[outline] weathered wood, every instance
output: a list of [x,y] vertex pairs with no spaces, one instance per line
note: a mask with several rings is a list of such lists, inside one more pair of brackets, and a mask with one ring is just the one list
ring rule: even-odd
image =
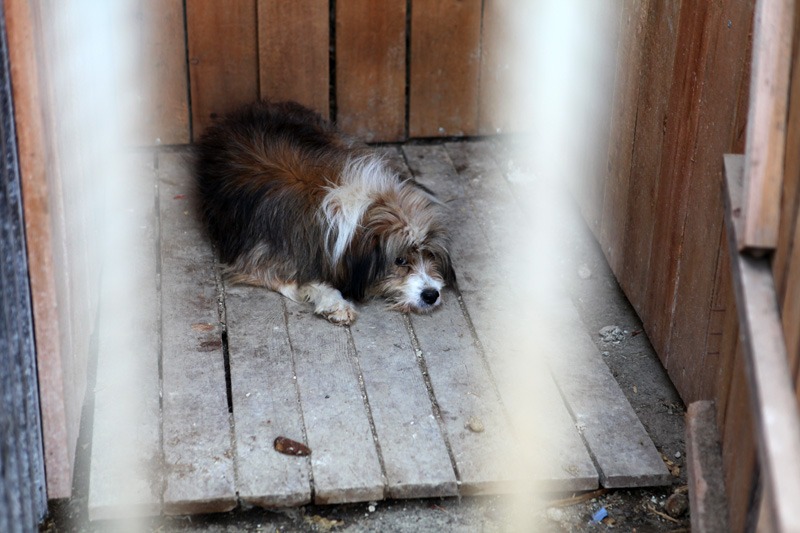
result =
[[258,50],[260,93],[261,98],[274,101],[293,100],[314,109],[325,118],[329,118],[329,73],[330,19],[328,2],[315,0],[295,0],[291,2],[276,0],[261,0],[257,2],[258,16]]
[[258,98],[258,55],[256,22],[257,13],[255,0],[243,0],[222,3],[215,0],[193,0],[186,3],[187,37],[191,99],[192,139],[196,140],[216,118],[244,104],[249,103]]
[[723,461],[728,504],[730,531],[745,531],[751,515],[754,511],[752,507],[759,477],[752,411],[749,407],[749,394],[744,367],[744,357],[741,346],[737,344],[730,373],[731,377],[726,403],[725,424],[721,429]]
[[761,0],[756,2],[755,19],[753,33],[753,53],[750,92],[750,100],[745,157],[744,198],[743,205],[742,230],[738,235],[738,249],[766,250],[775,248],[778,240],[786,135],[789,82],[790,76],[795,2],[791,0]]
[[629,205],[627,201],[632,182],[631,175],[635,136],[637,128],[640,88],[645,51],[643,44],[647,34],[646,24],[648,20],[649,1],[628,0],[622,7],[621,16],[612,108],[610,135],[611,140],[608,147],[608,175],[605,182],[600,233],[600,240],[612,271],[618,272],[623,264],[625,244],[624,237]]
[[480,70],[482,1],[478,0],[411,0],[411,37],[409,95],[409,137],[424,137],[474,135],[477,131],[478,105],[478,90]]
[[56,273],[58,269],[54,253],[57,243],[54,225],[60,214],[51,197],[51,180],[56,178],[49,165],[47,145],[48,124],[42,112],[42,103],[47,95],[47,74],[38,51],[41,41],[41,29],[38,6],[19,0],[11,0],[3,4],[9,47],[9,66],[14,104],[16,133],[18,146],[32,305],[33,309],[37,360],[48,496],[52,498],[65,498],[71,495],[72,459],[69,453],[70,430],[64,403],[64,373],[61,342],[62,326],[59,322]]
[[773,259],[773,269],[779,302],[782,306],[789,302],[785,298],[789,257],[796,247],[800,246],[800,233],[796,232],[797,219],[800,218],[800,152],[793,148],[800,145],[800,9],[795,8],[794,33],[795,37],[792,61],[792,75],[789,98],[787,122],[785,157],[783,172],[783,190],[780,209],[781,216],[779,227],[778,240]]
[[563,346],[564,353],[547,353],[547,359],[554,377],[599,470],[601,484],[606,488],[664,485],[671,484],[672,478],[648,435],[592,341],[582,328],[579,317],[572,305],[554,306],[551,311],[571,340],[569,344]]
[[405,138],[406,23],[406,0],[387,0],[377,3],[370,0],[352,0],[347,2],[336,2],[336,23],[335,32],[336,60],[336,123],[345,131],[369,142],[398,141]]
[[89,520],[120,518],[124,516],[159,515],[161,510],[161,479],[160,408],[159,404],[160,308],[157,272],[157,229],[154,157],[148,154],[138,158],[126,174],[119,176],[117,189],[113,197],[106,200],[109,211],[117,214],[106,226],[107,253],[104,258],[95,389],[88,505]]
[[[712,9],[707,24],[716,29],[712,34],[710,57],[711,65],[708,69],[700,115],[700,124],[709,126],[698,130],[696,151],[690,161],[692,178],[688,190],[687,212],[684,222],[684,237],[673,297],[674,309],[681,309],[670,318],[668,349],[663,362],[686,403],[701,398],[698,392],[706,387],[700,380],[704,373],[696,371],[698,364],[695,355],[698,347],[705,351],[715,280],[716,267],[723,216],[722,201],[719,184],[722,176],[720,158],[731,146],[736,123],[736,101],[728,95],[734,94],[741,82],[748,36],[747,28],[752,16],[751,6],[733,1],[723,3],[720,10]],[[729,20],[732,27],[726,28]]]
[[[466,319],[461,310],[457,296],[452,290],[444,290],[444,302],[436,313],[428,316],[411,315],[411,323],[419,344],[431,384],[451,448],[463,495],[488,493],[507,492],[511,489],[511,482],[517,480],[522,473],[513,471],[509,462],[513,448],[512,434],[503,408],[481,354],[475,344]],[[479,420],[484,428],[482,432],[471,431],[467,426],[472,418]]]
[[415,351],[401,314],[386,308],[384,302],[372,301],[360,307],[360,314],[351,331],[380,449],[387,478],[386,496],[390,498],[414,498],[454,495],[458,494],[456,477],[440,427],[434,415]]
[[136,19],[142,26],[137,46],[140,51],[141,69],[140,76],[147,81],[138,88],[143,91],[141,108],[147,110],[144,120],[142,137],[136,141],[146,144],[184,144],[190,142],[189,113],[189,99],[186,53],[186,38],[184,12],[184,2],[180,0],[136,0]]
[[168,514],[184,514],[227,511],[237,506],[233,460],[235,453],[231,437],[227,400],[222,338],[219,320],[213,254],[210,245],[201,232],[187,198],[191,188],[181,153],[162,153],[158,159],[159,193],[161,241],[162,325],[162,415],[163,450],[165,476],[163,499],[164,512]]
[[627,189],[627,218],[624,233],[618,246],[622,246],[624,256],[621,267],[617,272],[617,278],[628,298],[635,306],[643,322],[649,322],[650,317],[645,314],[647,307],[643,301],[647,288],[651,249],[654,244],[653,233],[656,221],[654,207],[659,200],[657,196],[665,137],[664,123],[667,119],[668,104],[677,42],[677,27],[681,2],[651,2],[647,17],[647,30],[643,44],[642,79],[640,84],[632,150],[631,175]]
[[796,502],[800,501],[800,458],[796,453],[800,448],[800,414],[789,372],[785,344],[770,265],[766,258],[756,259],[737,252],[738,228],[734,221],[742,215],[744,162],[742,156],[725,155],[726,216],[734,284],[751,408],[755,422],[759,459],[764,482],[771,496],[772,522],[778,531],[794,531],[800,529],[800,518],[795,511]]
[[468,265],[483,272],[490,272],[491,252],[487,247],[472,244],[489,242],[487,235],[480,226],[473,207],[468,201],[461,181],[457,179],[456,172],[446,150],[440,145],[410,145],[403,145],[403,151],[411,171],[415,178],[435,192],[448,209],[448,226],[452,240],[458,244],[452,247],[451,257],[457,270],[459,289],[490,290],[485,280],[474,279],[473,273],[463,266]]
[[[0,529],[12,533],[34,531],[47,512],[47,501],[45,471],[42,443],[42,430],[37,377],[34,326],[29,275],[29,259],[26,254],[24,205],[20,173],[19,142],[16,134],[12,87],[9,69],[8,17],[16,12],[0,12],[0,22],[3,28],[0,44],[0,110],[0,152],[3,158],[3,165],[0,169],[0,280],[0,387],[0,410],[2,417],[0,436],[0,461],[3,479],[0,483]],[[23,19],[15,23],[23,27],[31,21]],[[12,44],[25,46],[25,42],[11,40]]]
[[300,304],[286,300],[289,337],[294,356],[295,370],[309,447],[314,487],[314,501],[318,504],[327,504],[383,499],[385,481],[360,383],[361,377],[353,347],[346,328],[336,326],[313,314],[309,304]]
[[686,417],[686,459],[688,480],[692,530],[701,533],[725,533],[730,530],[728,524],[728,513],[725,496],[724,475],[714,405],[712,401],[700,401],[688,405]]
[[302,505],[311,502],[310,467],[309,458],[284,455],[275,451],[272,446],[276,437],[283,436],[301,442],[306,439],[294,373],[291,348],[289,344],[282,296],[263,288],[235,286],[225,289],[225,302],[237,469],[237,491],[242,502],[267,507]]
[[[447,145],[447,152],[436,146],[405,146],[404,151],[417,181],[437,192],[450,208],[450,227],[453,240],[453,254],[460,292],[487,357],[492,372],[499,384],[500,393],[506,405],[522,405],[513,400],[518,389],[514,388],[521,361],[530,360],[529,354],[510,354],[508,342],[499,341],[503,325],[514,313],[509,291],[498,291],[504,284],[498,284],[498,256],[491,252],[497,243],[488,238],[481,225],[487,226],[480,213],[491,213],[503,208],[503,201],[511,203],[504,208],[513,208],[513,202],[499,169],[489,159],[489,145],[482,144],[464,150],[455,145]],[[590,490],[597,487],[598,475],[546,368],[542,366],[540,379],[541,393],[536,395],[538,407],[524,414],[532,414],[542,427],[548,427],[547,435],[535,435],[539,459],[546,456],[549,460],[535,465],[532,475],[551,490]],[[455,161],[465,176],[459,177],[449,158],[449,153],[455,154]],[[472,180],[485,182],[467,187],[464,183]],[[531,369],[525,366],[524,371],[527,377]],[[514,361],[515,355],[524,358]],[[482,207],[475,208],[474,201]],[[512,407],[512,418],[516,410]]]

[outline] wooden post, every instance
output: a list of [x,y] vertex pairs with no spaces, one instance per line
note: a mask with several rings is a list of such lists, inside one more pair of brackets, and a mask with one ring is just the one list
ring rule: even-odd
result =
[[763,478],[764,493],[769,495],[761,509],[770,516],[762,518],[774,527],[773,531],[800,531],[800,515],[795,511],[800,498],[800,416],[788,364],[786,349],[769,260],[765,258],[758,259],[736,252],[736,245],[739,228],[736,219],[741,216],[743,156],[727,154],[725,158],[726,218],[737,308],[751,406],[755,421],[759,461]]
[[787,106],[790,74],[794,0],[760,0],[756,5],[750,97],[745,158],[743,209],[743,226],[736,243],[740,251],[748,250],[758,253],[775,248],[778,240],[786,131]]

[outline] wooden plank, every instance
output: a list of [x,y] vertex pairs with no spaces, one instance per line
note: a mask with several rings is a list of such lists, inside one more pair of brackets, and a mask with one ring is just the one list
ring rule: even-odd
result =
[[257,13],[255,0],[240,0],[222,3],[215,0],[193,0],[186,3],[187,35],[191,100],[192,136],[193,141],[218,117],[244,104],[249,103],[258,98],[258,55],[256,22]]
[[225,289],[225,302],[236,449],[237,489],[241,502],[267,507],[302,505],[311,502],[310,463],[308,458],[283,455],[273,450],[273,443],[276,437],[283,436],[301,442],[306,440],[285,320],[285,312],[281,295],[262,288],[235,286]]
[[308,305],[287,301],[287,321],[308,444],[312,451],[310,456],[314,488],[314,500],[318,505],[383,499],[385,480],[362,390],[360,384],[361,377],[355,352],[346,329],[333,325],[314,315]]
[[260,98],[275,101],[292,100],[314,109],[324,117],[329,119],[329,65],[330,27],[328,2],[315,0],[297,0],[290,2],[282,2],[278,0],[259,0],[257,4],[258,14],[258,49]]
[[[691,158],[688,147],[694,147],[693,139],[699,126],[699,99],[702,89],[703,73],[707,70],[709,30],[705,23],[711,4],[682,2],[678,27],[676,56],[673,64],[672,81],[667,109],[665,129],[665,142],[662,153],[661,171],[656,194],[658,201],[654,206],[655,223],[651,241],[660,245],[651,247],[644,310],[639,314],[650,321],[644,323],[649,338],[660,357],[665,357],[672,315],[673,296],[683,237],[682,227],[686,215],[691,169]],[[640,304],[633,302],[635,308]]]
[[796,246],[800,246],[800,235],[795,230],[800,209],[800,153],[793,148],[800,144],[800,10],[795,8],[794,46],[792,62],[792,76],[788,110],[785,157],[784,168],[783,190],[780,210],[781,216],[779,227],[778,241],[773,260],[773,269],[778,297],[781,305],[786,304],[785,291],[788,273],[787,263]]
[[756,1],[750,93],[750,104],[745,155],[745,166],[743,216],[743,230],[738,237],[739,250],[749,249],[758,250],[774,249],[778,241],[786,134],[789,84],[790,76],[795,2],[791,0]]
[[635,307],[643,322],[650,321],[644,299],[646,293],[655,219],[655,206],[658,202],[657,196],[665,137],[664,123],[667,119],[668,104],[677,42],[677,28],[681,2],[652,2],[648,13],[647,30],[643,46],[642,78],[638,100],[630,179],[627,199],[627,220],[621,244],[624,256],[617,277],[628,298]]
[[159,193],[161,238],[162,334],[162,426],[165,477],[163,499],[164,513],[169,514],[187,514],[228,511],[237,505],[233,459],[235,453],[231,437],[221,333],[218,312],[213,253],[208,242],[201,232],[186,198],[192,187],[180,153],[161,153],[158,159]]
[[747,381],[750,393],[750,405],[754,417],[761,470],[770,495],[772,522],[779,531],[794,531],[800,529],[800,518],[794,508],[800,497],[800,459],[796,452],[800,447],[800,412],[796,401],[793,382],[789,376],[786,348],[769,261],[765,258],[757,259],[737,253],[738,228],[734,221],[741,216],[741,207],[744,200],[743,179],[745,165],[742,156],[725,155],[726,218],[737,303]]
[[161,510],[161,472],[156,461],[161,452],[159,359],[160,355],[160,305],[157,272],[157,229],[154,156],[146,153],[130,162],[134,164],[118,181],[118,187],[106,201],[110,212],[118,214],[106,225],[108,246],[104,261],[99,328],[90,471],[88,510],[90,520],[118,519],[124,516],[159,515]]
[[515,115],[513,107],[513,99],[506,98],[514,80],[514,73],[510,67],[510,55],[513,50],[513,43],[507,37],[513,2],[506,0],[495,0],[484,3],[481,32],[480,76],[478,82],[478,117],[477,134],[488,135],[515,131]]
[[628,198],[630,189],[633,152],[637,123],[645,48],[642,43],[646,39],[649,3],[645,1],[630,0],[625,2],[621,12],[620,31],[614,87],[607,169],[608,173],[605,183],[600,234],[600,241],[610,267],[615,272],[620,271],[627,243],[624,239],[625,229],[628,218]]
[[410,498],[452,496],[458,493],[456,477],[439,424],[435,417],[414,348],[402,315],[387,309],[382,301],[371,301],[361,307],[359,318],[350,329],[354,342],[387,478],[386,496],[390,498]]
[[[470,172],[464,179],[459,178],[446,152],[439,146],[420,146],[406,145],[404,152],[417,181],[439,193],[450,207],[453,256],[461,295],[486,353],[491,370],[500,385],[500,393],[506,405],[536,405],[523,413],[513,408],[510,414],[526,415],[516,424],[521,429],[530,425],[533,418],[541,427],[548,427],[547,435],[535,434],[537,455],[532,476],[550,490],[590,490],[598,486],[598,474],[547,369],[542,367],[538,373],[523,365],[523,376],[536,376],[538,385],[533,388],[529,380],[522,389],[516,387],[522,361],[530,360],[529,354],[511,354],[508,342],[498,342],[503,327],[515,314],[507,291],[497,292],[504,285],[496,283],[497,256],[491,253],[495,243],[487,237],[474,214],[480,212],[473,204],[473,198],[489,192],[488,200],[496,196],[491,189],[504,189],[507,184],[495,181],[501,177],[497,168],[493,169],[487,184],[478,192],[467,192],[463,182],[482,175],[478,166],[491,167],[491,162],[479,160],[487,155],[488,146],[466,153],[448,144],[448,150],[460,154],[455,158],[463,172]],[[536,396],[536,402],[526,401],[532,391]]]
[[[411,315],[411,323],[417,339],[446,432],[461,485],[460,490],[462,495],[509,492],[512,482],[524,474],[513,470],[508,462],[513,448],[513,438],[501,403],[481,355],[473,340],[466,317],[462,313],[456,293],[446,289],[443,303],[434,315]],[[468,423],[473,417],[482,423],[485,431],[475,432],[468,429]]]
[[743,359],[742,348],[738,344],[732,372],[732,378],[726,403],[725,426],[721,430],[722,452],[731,531],[745,531],[751,515],[754,496],[758,483],[758,470],[753,418],[750,408]]
[[38,374],[47,478],[47,493],[50,498],[65,498],[71,495],[72,458],[69,454],[69,433],[65,411],[64,376],[56,276],[57,268],[54,255],[56,245],[54,224],[60,212],[51,200],[51,180],[57,177],[50,171],[46,137],[48,125],[42,112],[42,103],[47,94],[46,71],[42,66],[43,61],[38,51],[41,41],[38,7],[22,0],[11,0],[3,4],[9,47],[9,66],[15,110],[15,127],[17,136],[32,304],[33,308]]
[[451,258],[457,270],[459,290],[491,290],[486,279],[477,280],[469,270],[462,270],[464,265],[470,265],[483,272],[490,271],[492,251],[487,247],[474,245],[474,243],[484,243],[490,241],[474,215],[475,209],[467,199],[463,185],[457,178],[457,173],[449,156],[444,147],[440,145],[403,145],[403,152],[409,167],[414,177],[433,190],[448,208],[448,226],[452,240],[457,244],[452,247]]
[[135,4],[135,20],[140,21],[142,28],[137,46],[141,53],[140,58],[141,78],[147,81],[142,87],[142,108],[147,110],[139,142],[149,145],[174,144],[185,144],[190,141],[188,85],[186,54],[186,37],[184,11],[184,2],[180,0],[137,0]]
[[712,401],[699,401],[688,405],[686,417],[686,466],[688,480],[692,530],[702,533],[724,533],[729,531],[724,476],[714,404]]
[[482,2],[478,0],[411,0],[411,25],[409,103],[409,137],[458,136],[477,134],[478,102],[478,91],[480,70]]
[[[650,319],[659,323],[662,361],[685,402],[700,398],[698,393],[707,387],[700,380],[703,374],[695,371],[699,364],[696,356],[698,349],[705,351],[710,307],[714,289],[719,239],[722,223],[722,204],[719,187],[722,171],[720,160],[733,141],[736,124],[736,100],[729,97],[740,87],[751,16],[751,6],[730,0],[718,6],[711,5],[703,22],[708,31],[704,33],[702,45],[708,46],[707,61],[699,75],[705,80],[697,93],[697,125],[682,142],[690,143],[687,148],[691,156],[684,160],[685,153],[681,155],[681,171],[690,175],[681,203],[682,215],[676,218],[665,212],[658,213],[672,220],[673,228],[661,225],[654,238],[659,239],[662,231],[668,231],[673,256],[666,257],[660,251],[658,260],[672,263],[668,269],[657,268],[651,256],[651,270],[668,271],[665,279],[652,278],[652,288],[664,287],[649,294],[647,298],[665,298],[655,307],[660,310]],[[674,257],[676,249],[681,251],[679,257]],[[675,234],[682,234],[680,242]]]
[[387,0],[380,2],[368,0],[353,0],[346,2],[336,2],[336,23],[335,30],[336,52],[336,113],[335,120],[342,130],[369,142],[397,141],[405,139],[406,25],[406,0]]
[[600,482],[606,488],[667,485],[673,481],[654,445],[589,336],[582,327],[577,312],[571,304],[555,307],[551,311],[564,332],[571,340],[562,353],[552,352],[547,354],[547,359],[557,384],[571,411],[600,473]]

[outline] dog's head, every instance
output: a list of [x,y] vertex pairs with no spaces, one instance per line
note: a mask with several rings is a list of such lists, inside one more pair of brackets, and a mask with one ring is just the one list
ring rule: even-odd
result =
[[449,239],[444,225],[442,205],[429,190],[410,180],[390,188],[374,198],[365,212],[358,231],[344,260],[350,277],[345,292],[356,298],[373,295],[385,297],[393,308],[405,312],[429,313],[442,303],[442,289],[456,281],[449,253]]

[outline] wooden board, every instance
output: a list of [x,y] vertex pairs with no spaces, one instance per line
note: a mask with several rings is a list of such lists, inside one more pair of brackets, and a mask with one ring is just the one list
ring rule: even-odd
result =
[[[411,315],[411,323],[419,345],[446,432],[461,485],[460,490],[463,495],[503,492],[511,490],[511,482],[518,480],[521,473],[512,471],[509,461],[513,447],[512,434],[501,402],[482,356],[475,343],[455,292],[446,289],[443,295],[444,302],[434,316]],[[471,418],[479,420],[485,429],[482,433],[471,431],[467,426]]]
[[778,239],[785,150],[789,85],[792,60],[792,41],[795,3],[790,0],[757,1],[753,34],[753,51],[750,92],[750,106],[747,125],[747,137],[745,153],[745,168],[743,214],[743,228],[738,237],[738,249],[771,250],[776,247]]
[[183,144],[190,142],[188,78],[187,74],[184,5],[183,0],[136,0],[136,19],[141,21],[142,27],[137,45],[140,52],[141,70],[139,74],[146,83],[139,89],[144,91],[142,108],[147,110],[139,142],[146,145]]
[[[104,258],[96,375],[88,504],[89,520],[160,514],[161,508],[161,472],[160,468],[161,438],[159,394],[160,390],[159,362],[160,356],[160,306],[157,267],[157,229],[154,157],[149,153],[131,161],[136,165],[118,180],[120,186],[112,197],[105,199],[109,210],[117,214],[106,227],[107,252]],[[124,243],[122,250],[114,243]]]
[[786,349],[769,260],[765,258],[757,259],[738,253],[736,244],[740,241],[737,234],[740,229],[744,230],[746,220],[735,221],[743,216],[742,205],[745,200],[744,175],[748,169],[742,156],[725,155],[726,217],[733,275],[750,403],[755,424],[760,464],[765,486],[769,487],[772,521],[780,531],[792,531],[800,529],[800,518],[793,507],[800,498],[800,459],[796,452],[800,447],[800,411],[797,404],[793,381],[789,376]]
[[411,26],[409,100],[409,137],[458,136],[477,134],[478,102],[478,84],[480,72],[482,4],[481,0],[411,0]]
[[572,341],[565,349],[565,353],[548,353],[548,360],[556,382],[572,413],[600,473],[602,486],[610,488],[638,486],[665,485],[672,483],[672,478],[651,440],[592,341],[582,327],[576,311],[570,304],[552,310],[559,316]]
[[335,120],[342,130],[369,142],[397,141],[405,139],[406,22],[406,0],[386,0],[378,3],[370,0],[353,0],[346,2],[336,2],[335,58],[336,112]]
[[[787,263],[794,248],[800,245],[796,240],[800,240],[800,234],[795,232],[796,222],[800,213],[800,155],[796,149],[785,149],[783,189],[780,211],[781,215],[777,245],[773,261],[773,269],[778,297],[782,305],[785,301],[785,289],[787,274]],[[786,142],[787,148],[800,145],[800,37],[795,37],[793,51],[789,100],[787,121]],[[795,15],[794,36],[800,36],[800,9],[795,8]]]
[[54,226],[59,214],[56,206],[52,204],[50,194],[51,180],[56,177],[49,167],[47,144],[48,124],[42,112],[42,103],[47,95],[46,71],[40,67],[41,58],[36,52],[41,43],[41,28],[38,9],[25,1],[9,0],[3,6],[8,35],[9,62],[16,121],[15,125],[18,147],[29,271],[34,322],[41,409],[45,467],[47,474],[47,495],[52,498],[65,498],[71,495],[73,457],[69,455],[71,433],[77,430],[77,424],[67,419],[65,401],[61,338],[63,326],[59,322],[59,310],[56,275],[59,267],[54,258],[54,250],[57,243]]
[[255,0],[240,0],[222,3],[215,0],[193,0],[186,3],[186,15],[191,101],[192,139],[196,140],[214,119],[242,105],[256,100],[259,94],[258,83],[257,13]]
[[383,499],[385,480],[361,384],[362,378],[354,350],[346,328],[336,326],[313,314],[309,305],[286,301],[288,330],[294,357],[295,370],[307,436],[307,444],[312,449],[311,460],[315,504],[328,504]]
[[258,50],[260,97],[274,101],[293,100],[318,111],[325,118],[329,118],[329,74],[330,19],[328,2],[315,0],[296,0],[288,3],[277,0],[260,0],[258,4]]
[[210,245],[201,232],[189,205],[190,182],[181,153],[162,153],[158,157],[159,194],[161,238],[160,242],[162,297],[161,308],[162,326],[162,420],[164,475],[163,511],[167,514],[184,514],[228,511],[237,505],[234,474],[234,449],[231,437],[221,333],[214,270],[214,260]]
[[402,315],[386,308],[383,302],[373,301],[360,307],[360,317],[350,329],[354,343],[385,470],[387,483],[386,496],[390,498],[414,498],[458,495],[457,481],[446,442],[443,437],[439,422],[435,417],[420,367],[421,363],[413,346]]
[[310,463],[308,458],[283,455],[273,449],[273,441],[280,436],[301,442],[305,442],[305,432],[294,372],[291,349],[286,328],[285,311],[281,295],[262,288],[236,286],[225,289],[225,303],[237,468],[237,490],[242,503],[269,507],[277,507],[303,505],[311,501]]
[[[665,138],[664,124],[667,119],[667,111],[677,40],[677,27],[680,10],[680,2],[651,2],[648,15],[641,70],[642,79],[639,85],[638,106],[645,112],[637,112],[632,151],[630,184],[636,184],[627,188],[627,219],[620,245],[624,254],[621,267],[617,272],[617,278],[631,302],[641,302],[646,292],[653,235],[655,223],[654,208],[658,201],[657,195],[662,161],[661,156]],[[637,304],[637,309],[641,314],[647,306]],[[648,321],[649,317],[641,315],[642,321]]]
[[[547,435],[525,433],[535,440],[538,457],[533,460],[533,476],[547,488],[554,490],[590,490],[598,486],[598,474],[546,368],[542,366],[539,372],[519,362],[530,359],[530,353],[511,353],[509,341],[498,342],[499,332],[507,330],[502,323],[512,318],[515,300],[502,290],[497,278],[498,264],[497,241],[488,236],[502,230],[502,214],[498,211],[499,206],[513,207],[514,203],[508,185],[491,157],[493,145],[479,142],[466,144],[448,143],[445,150],[436,146],[404,146],[404,152],[415,178],[421,183],[438,193],[450,208],[454,261],[456,266],[461,297],[487,357],[488,364],[499,386],[499,391],[513,418],[520,413],[513,406],[522,404],[531,406],[517,422],[518,431],[535,419],[540,427],[548,427]],[[535,382],[533,399],[528,397],[533,384],[529,380],[522,395],[517,384],[519,371]],[[517,458],[526,457],[524,450]]]
[[625,242],[623,238],[627,221],[628,197],[632,182],[631,171],[634,143],[637,126],[639,98],[645,50],[643,44],[647,34],[646,26],[650,2],[633,0],[624,3],[621,13],[616,71],[612,107],[610,135],[611,141],[608,147],[608,175],[605,182],[600,233],[600,241],[612,271],[619,271],[624,258]]

